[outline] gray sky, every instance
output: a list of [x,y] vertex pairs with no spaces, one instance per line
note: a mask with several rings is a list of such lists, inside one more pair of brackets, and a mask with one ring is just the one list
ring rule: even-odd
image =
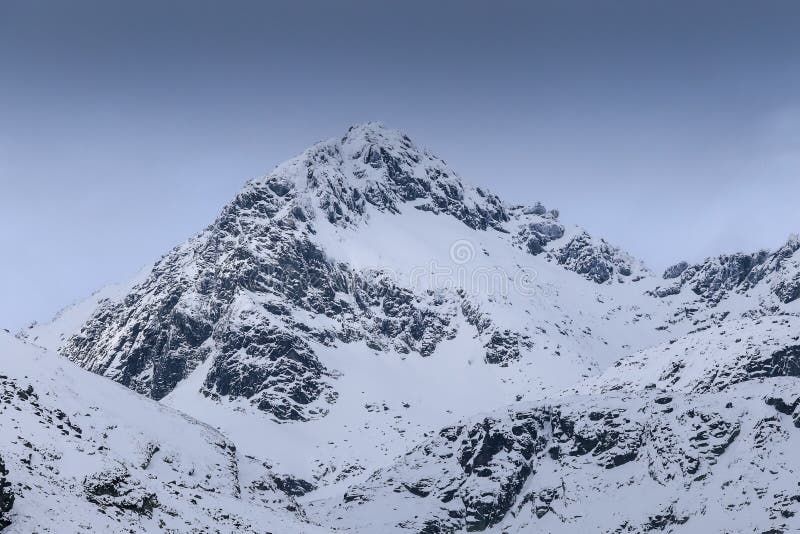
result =
[[576,222],[618,244],[659,270],[680,259],[696,260],[719,252],[774,247],[800,228],[797,208],[800,197],[800,2],[687,1],[417,2],[186,1],[152,2],[5,0],[0,1],[0,302],[0,326],[16,329],[33,319],[44,320],[59,308],[110,282],[122,280],[208,224],[248,177],[259,176],[315,141],[342,134],[349,124],[377,119],[404,131],[451,163],[468,181],[487,186],[513,202],[541,201],[560,210],[565,221]]

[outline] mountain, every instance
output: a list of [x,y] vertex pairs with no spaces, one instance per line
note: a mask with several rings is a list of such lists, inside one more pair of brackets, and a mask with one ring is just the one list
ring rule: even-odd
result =
[[[439,346],[465,329],[455,324],[460,319],[477,330],[486,362],[505,365],[535,343],[528,321],[495,317],[510,306],[485,299],[473,288],[445,288],[425,270],[431,261],[449,272],[452,286],[459,270],[478,284],[484,276],[505,301],[517,296],[500,286],[502,276],[524,284],[526,254],[546,254],[546,260],[600,283],[635,279],[639,269],[627,255],[579,230],[566,231],[552,211],[505,206],[495,195],[466,185],[443,161],[423,151],[402,134],[371,124],[349,130],[344,138],[320,144],[278,168],[266,178],[249,183],[209,228],[159,261],[145,281],[135,287],[121,302],[103,308],[61,350],[85,368],[105,375],[155,399],[162,399],[212,355],[210,369],[203,369],[201,392],[212,398],[242,399],[280,420],[307,420],[325,416],[338,395],[331,370],[318,358],[319,346],[331,347],[363,341],[374,350],[431,356]],[[436,238],[421,238],[431,227],[443,225]],[[530,306],[526,299],[517,299],[519,307]],[[479,251],[485,258],[471,261]],[[449,249],[460,242],[463,250]],[[467,261],[452,254],[465,253]]]
[[[789,475],[797,467],[790,451],[798,439],[800,244],[795,236],[777,251],[720,256],[692,266],[682,261],[658,277],[627,253],[578,226],[563,222],[557,209],[509,204],[485,189],[470,185],[443,161],[400,132],[372,123],[351,127],[342,137],[318,143],[261,178],[250,181],[205,230],[172,250],[130,283],[102,291],[90,300],[67,309],[50,325],[35,325],[20,334],[27,350],[36,343],[86,369],[139,393],[118,402],[160,407],[208,425],[235,446],[239,474],[263,483],[285,531],[401,532],[524,531],[565,532],[721,531],[788,532],[795,528],[800,492]],[[262,510],[241,492],[232,502]],[[255,516],[236,511],[243,524]],[[614,506],[635,498],[638,506]]]

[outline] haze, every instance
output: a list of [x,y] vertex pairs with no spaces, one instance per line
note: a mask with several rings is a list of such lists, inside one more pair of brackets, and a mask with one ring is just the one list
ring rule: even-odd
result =
[[350,124],[376,119],[401,130],[445,159],[470,182],[486,186],[513,203],[541,202],[560,209],[563,221],[580,224],[628,250],[658,271],[677,261],[733,251],[776,247],[800,227],[798,216],[800,145],[800,3],[777,1],[641,2],[637,1],[469,2],[180,2],[4,1],[0,8],[0,326],[16,329],[33,320],[46,320],[59,308],[110,282],[122,281],[209,223],[247,178],[258,176],[320,139],[341,135]]

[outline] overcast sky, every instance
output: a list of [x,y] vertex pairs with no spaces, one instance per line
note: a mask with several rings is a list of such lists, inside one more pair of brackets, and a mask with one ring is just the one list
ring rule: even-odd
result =
[[575,222],[625,248],[657,270],[682,259],[695,260],[720,252],[775,247],[800,228],[800,31],[800,1],[674,1],[379,2],[323,1],[152,2],[1,0],[0,15],[0,326],[17,329],[33,319],[44,320],[64,305],[108,283],[125,279],[209,223],[247,178],[259,176],[316,141],[342,134],[351,123],[380,119],[443,157],[471,183],[484,185],[513,202],[541,202],[560,209],[563,221]]

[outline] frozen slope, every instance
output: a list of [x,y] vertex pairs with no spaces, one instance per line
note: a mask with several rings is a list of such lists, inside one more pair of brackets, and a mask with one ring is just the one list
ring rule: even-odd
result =
[[243,457],[228,438],[204,424],[81,369],[65,359],[2,333],[0,337],[0,426],[3,432],[0,452],[15,499],[8,516],[11,533],[45,532],[64,533],[87,531],[120,532],[140,531],[195,532],[314,532],[313,527],[302,522],[303,512],[291,498],[276,489],[268,469]]
[[397,458],[394,463],[373,473],[366,481],[349,488],[343,497],[320,500],[308,506],[310,517],[321,515],[346,532],[427,533],[477,531],[502,533],[645,532],[703,533],[711,532],[786,533],[800,530],[800,487],[796,481],[800,463],[795,452],[800,440],[800,419],[790,413],[800,402],[797,379],[739,383],[724,393],[693,394],[652,391],[561,398],[545,403],[524,403],[445,427]]
[[464,420],[435,432],[365,480],[348,488],[342,498],[323,498],[309,504],[310,516],[321,515],[349,532],[452,532],[456,531],[523,532],[763,532],[786,533],[800,530],[800,486],[797,475],[800,465],[795,452],[800,436],[800,323],[795,316],[733,320],[633,354],[580,386],[581,395],[568,394],[533,403],[526,402]]

